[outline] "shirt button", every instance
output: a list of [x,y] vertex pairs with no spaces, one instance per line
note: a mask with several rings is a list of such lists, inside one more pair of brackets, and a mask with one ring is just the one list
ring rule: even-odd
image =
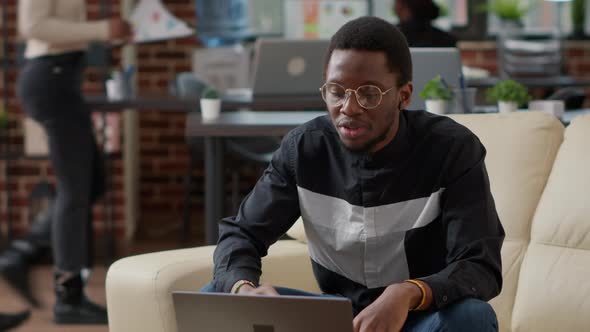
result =
[[447,302],[448,298],[445,294],[442,298],[443,302]]

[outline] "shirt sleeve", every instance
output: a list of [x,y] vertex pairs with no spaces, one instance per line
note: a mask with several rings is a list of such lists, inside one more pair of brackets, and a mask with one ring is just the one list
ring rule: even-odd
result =
[[463,298],[472,297],[487,301],[499,294],[502,286],[501,261],[500,252],[504,237],[504,231],[499,219],[490,189],[489,180],[484,161],[486,152],[479,140],[474,136],[458,144],[450,154],[449,171],[450,179],[443,194],[441,204],[443,228],[446,232],[447,267],[435,274],[420,279],[427,283],[433,291],[433,305],[438,309]]
[[[54,44],[60,44],[81,43],[95,41],[105,41],[109,39],[109,24],[108,20],[89,21],[76,21],[73,16],[72,20],[57,18],[53,13],[55,4],[55,0],[19,0],[18,13],[18,26],[19,32],[25,39],[35,39]],[[84,12],[79,15],[85,15]],[[84,9],[83,5],[80,9]]]
[[258,284],[261,273],[261,258],[266,256],[268,247],[275,242],[290,228],[300,215],[299,204],[294,174],[295,137],[290,134],[283,140],[280,148],[274,153],[271,163],[258,181],[254,188],[246,197],[242,203],[236,216],[223,219],[219,226],[220,237],[214,253],[214,274],[213,285],[217,291],[229,292],[236,281],[244,279]]

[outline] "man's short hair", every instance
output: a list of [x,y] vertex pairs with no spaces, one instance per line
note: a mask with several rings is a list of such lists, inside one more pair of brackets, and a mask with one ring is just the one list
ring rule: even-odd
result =
[[341,27],[332,37],[325,60],[324,69],[325,75],[332,54],[335,49],[347,49],[384,52],[386,56],[389,69],[398,76],[398,86],[402,86],[412,80],[412,62],[409,47],[406,39],[402,32],[392,24],[382,19],[375,17],[366,16],[348,22]]

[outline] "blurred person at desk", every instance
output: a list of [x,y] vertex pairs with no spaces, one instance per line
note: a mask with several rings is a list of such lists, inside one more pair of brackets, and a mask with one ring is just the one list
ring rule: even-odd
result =
[[444,31],[432,26],[432,21],[439,17],[440,13],[440,8],[431,0],[395,0],[394,11],[399,19],[398,27],[405,36],[410,47],[456,47],[457,40],[454,36]]
[[23,239],[14,241],[0,257],[0,273],[14,288],[34,305],[36,301],[32,295],[28,281],[28,270],[31,258],[43,243],[50,243],[53,251],[54,263],[54,283],[56,299],[54,306],[54,321],[59,324],[107,324],[106,309],[90,301],[84,294],[85,279],[82,272],[92,265],[92,205],[104,192],[102,162],[93,132],[90,110],[85,105],[81,90],[85,65],[85,51],[89,42],[95,41],[112,42],[123,42],[131,36],[130,26],[120,18],[88,21],[86,17],[86,2],[82,0],[20,0],[18,6],[18,30],[26,40],[26,63],[20,74],[17,86],[17,93],[25,112],[43,127],[48,138],[50,160],[57,179],[57,195],[49,214],[31,229],[31,233]]

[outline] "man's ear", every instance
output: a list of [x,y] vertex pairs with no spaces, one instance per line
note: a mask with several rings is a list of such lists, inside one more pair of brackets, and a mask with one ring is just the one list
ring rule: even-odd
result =
[[411,102],[412,94],[413,90],[413,86],[412,82],[408,82],[400,88],[399,92],[400,100],[400,104],[401,108],[399,109],[404,109],[408,107]]

